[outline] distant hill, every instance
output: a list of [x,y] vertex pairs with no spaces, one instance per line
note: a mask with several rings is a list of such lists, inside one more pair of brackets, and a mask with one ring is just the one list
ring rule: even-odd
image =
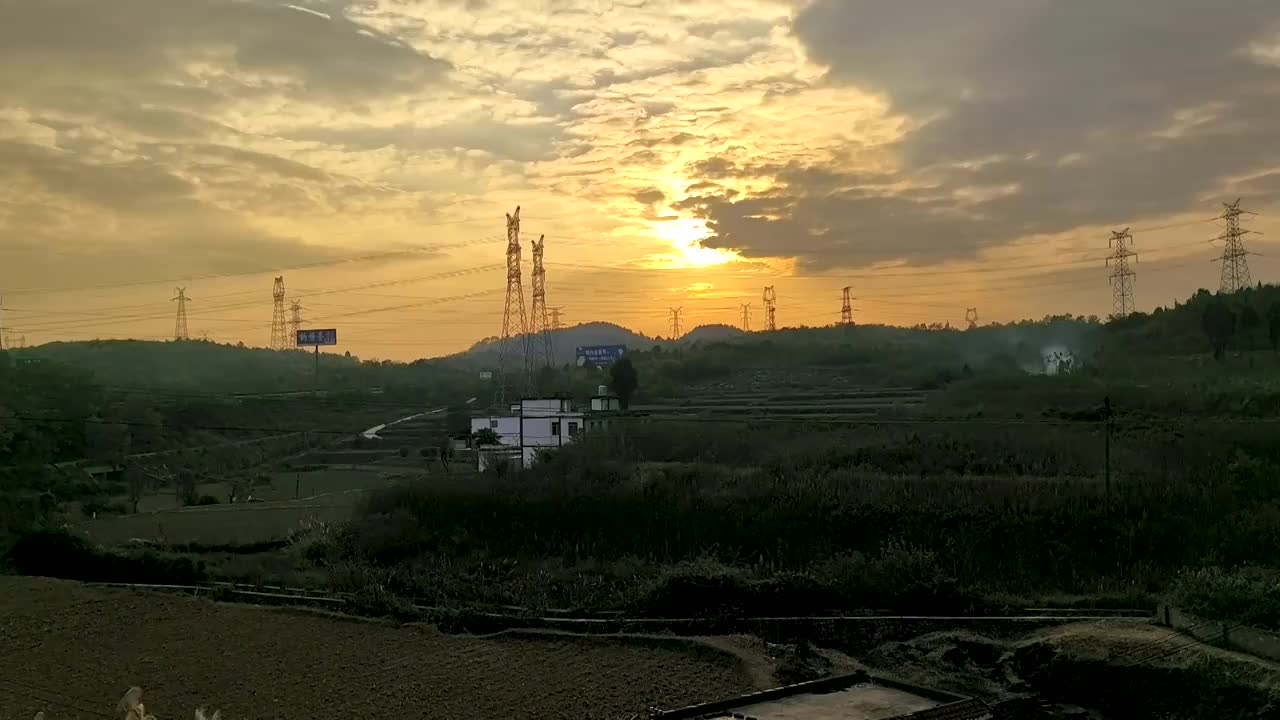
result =
[[321,353],[319,378],[316,374],[314,355],[307,351],[278,351],[198,340],[186,341],[96,340],[79,342],[58,342],[8,352],[17,361],[42,359],[74,367],[91,374],[96,382],[107,386],[178,390],[206,393],[255,393],[321,389],[331,390],[410,387],[419,388],[429,385],[452,385],[461,376],[455,371],[434,362],[394,363],[364,362],[350,355]]
[[[600,345],[625,345],[631,350],[649,349],[656,345],[666,345],[665,341],[644,335],[612,323],[592,322],[552,331],[553,353],[557,366],[575,362],[576,347]],[[494,337],[481,340],[465,352],[448,358],[455,362],[461,362],[471,365],[496,363],[499,347],[499,339]],[[514,348],[520,348],[524,335],[513,338]],[[537,344],[543,341],[539,336],[530,339]]]
[[710,324],[696,327],[678,339],[682,344],[687,343],[728,340],[742,337],[747,334],[737,327],[723,324]]

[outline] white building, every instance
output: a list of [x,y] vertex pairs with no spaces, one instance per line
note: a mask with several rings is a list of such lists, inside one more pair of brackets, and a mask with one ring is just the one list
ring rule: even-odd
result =
[[563,398],[525,399],[511,406],[512,415],[472,418],[472,434],[487,428],[493,430],[498,437],[499,446],[477,447],[478,467],[482,472],[500,459],[519,461],[522,467],[530,467],[540,450],[556,448],[569,443],[585,428],[585,414],[574,409],[572,400]]

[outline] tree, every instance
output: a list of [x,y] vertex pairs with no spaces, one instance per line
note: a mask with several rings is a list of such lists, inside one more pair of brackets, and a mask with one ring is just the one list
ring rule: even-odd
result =
[[500,444],[500,439],[497,433],[492,428],[482,428],[473,433],[473,444],[477,446],[492,445],[496,445]]
[[1236,329],[1236,316],[1226,304],[1219,300],[1216,300],[1207,304],[1202,316],[1202,327],[1212,347],[1215,359],[1219,360],[1223,358],[1228,344]]
[[1246,350],[1254,348],[1254,341],[1257,330],[1262,326],[1262,318],[1255,308],[1251,305],[1245,305],[1241,310],[1239,314],[1239,321],[1240,333],[1243,338]]
[[1269,308],[1267,313],[1268,331],[1269,340],[1273,351],[1280,351],[1280,302],[1274,302]]
[[610,388],[618,395],[623,410],[629,409],[631,399],[639,385],[638,373],[629,357],[624,356],[612,365],[610,372]]

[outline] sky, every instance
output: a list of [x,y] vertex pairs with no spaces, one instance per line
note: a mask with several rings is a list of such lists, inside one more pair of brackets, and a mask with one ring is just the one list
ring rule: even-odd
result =
[[108,337],[173,338],[176,287],[186,287],[190,336],[262,346],[270,341],[273,277],[284,276],[288,303],[299,302],[304,327],[338,327],[340,348],[367,358],[408,359],[448,354],[501,331],[505,293],[506,215],[520,205],[525,305],[531,309],[531,242],[545,234],[547,306],[562,309],[564,323],[610,320],[651,335],[670,335],[669,308],[682,307],[684,329],[714,323],[763,325],[762,288],[776,288],[778,326],[825,325],[840,320],[842,287],[850,286],[858,323],[962,325],[971,306],[985,323],[1064,313],[1106,316],[1113,309],[1106,260],[1111,230],[1133,228],[1138,310],[1169,304],[1203,287],[1217,290],[1221,202],[1244,199],[1253,280],[1280,280],[1280,99],[1280,3],[1263,0],[300,0],[0,0],[0,293],[9,345]]

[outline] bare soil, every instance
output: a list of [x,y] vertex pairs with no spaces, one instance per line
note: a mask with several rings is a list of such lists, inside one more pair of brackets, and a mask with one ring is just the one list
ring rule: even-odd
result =
[[42,709],[48,719],[112,717],[116,703],[132,684],[145,687],[147,709],[161,718],[190,717],[197,706],[220,709],[226,719],[346,717],[391,718],[629,718],[653,705],[670,708],[754,691],[760,678],[738,652],[690,640],[592,638],[515,633],[483,637],[445,635],[430,627],[394,625],[292,610],[249,607],[197,599],[91,587],[68,581],[0,577],[0,718],[29,718]]

